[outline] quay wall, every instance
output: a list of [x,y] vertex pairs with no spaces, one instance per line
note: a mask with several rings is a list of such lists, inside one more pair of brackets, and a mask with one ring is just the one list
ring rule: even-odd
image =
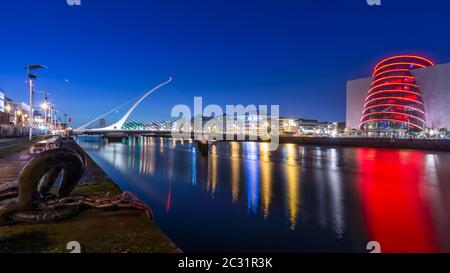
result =
[[450,151],[450,139],[402,139],[380,138],[343,138],[339,137],[335,138],[329,137],[280,137],[280,143],[291,143],[303,145],[332,146],[357,147],[389,148],[402,149],[434,150],[439,151]]

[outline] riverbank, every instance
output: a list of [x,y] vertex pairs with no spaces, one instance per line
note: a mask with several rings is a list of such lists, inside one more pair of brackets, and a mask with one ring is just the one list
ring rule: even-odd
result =
[[[67,242],[76,241],[81,244],[81,252],[88,253],[148,253],[152,252],[161,253],[181,252],[165,235],[159,228],[140,211],[128,209],[123,209],[116,211],[106,211],[95,209],[89,209],[72,218],[54,223],[34,224],[19,224],[8,226],[0,226],[0,252],[5,253],[67,253]],[[86,172],[79,184],[74,190],[74,194],[83,194],[100,196],[121,194],[122,190],[104,173],[92,159],[88,157],[88,162]],[[0,183],[16,180],[22,168],[31,158],[27,150],[0,157]]]
[[[391,138],[347,137],[321,137],[313,136],[309,137],[289,136],[279,136],[279,143],[304,145],[319,146],[331,146],[354,147],[384,148],[401,149],[425,150],[436,151],[450,151],[450,139],[403,139],[397,138],[395,139]],[[250,140],[248,136],[243,140],[237,140],[237,136],[234,136],[233,140],[229,140],[236,142],[268,142],[258,139],[254,140]],[[167,134],[141,135],[144,137],[150,137],[173,138],[168,132]],[[118,137],[106,137],[112,142],[119,142],[123,141],[123,136]],[[228,141],[225,134],[222,141]],[[192,139],[195,139],[192,134]]]
[[440,151],[450,151],[450,139],[403,139],[381,138],[354,138],[338,137],[334,138],[330,137],[290,137],[284,136],[280,138],[280,143],[289,143],[302,145],[331,146],[356,147],[384,148],[403,149],[427,150]]

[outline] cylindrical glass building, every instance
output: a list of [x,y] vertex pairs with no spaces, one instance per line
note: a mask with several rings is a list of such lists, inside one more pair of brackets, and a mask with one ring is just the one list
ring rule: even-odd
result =
[[388,131],[408,131],[412,130],[421,131],[425,129],[425,110],[422,98],[421,92],[415,78],[411,73],[410,70],[418,68],[424,68],[434,65],[433,62],[423,57],[412,55],[400,55],[387,58],[381,61],[375,66],[372,78],[372,82],[366,98],[360,126],[361,130]]

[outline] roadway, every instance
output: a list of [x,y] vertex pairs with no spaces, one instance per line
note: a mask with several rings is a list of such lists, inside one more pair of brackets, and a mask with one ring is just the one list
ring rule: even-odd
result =
[[18,145],[28,141],[28,138],[26,137],[22,137],[18,138],[0,138],[0,149],[6,148]]

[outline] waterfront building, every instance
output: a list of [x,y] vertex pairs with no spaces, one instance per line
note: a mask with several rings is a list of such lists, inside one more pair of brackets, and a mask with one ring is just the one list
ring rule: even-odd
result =
[[35,111],[34,112],[34,116],[33,114],[34,120],[34,127],[39,129],[40,130],[45,130],[46,123],[45,118],[46,117],[39,112]]
[[338,132],[338,124],[340,123],[334,122],[329,122],[325,121],[323,122],[316,120],[312,119],[292,118],[280,118],[280,135],[288,135],[299,136],[312,135],[335,136]]
[[9,114],[4,112],[0,112],[0,125],[10,125],[10,124],[9,120],[10,118]]
[[5,103],[5,93],[0,90],[0,125],[9,125],[9,113],[6,112]]
[[5,94],[4,92],[0,90],[0,112],[5,112]]
[[340,123],[334,122],[320,121],[316,120],[306,119],[299,119],[299,131],[300,135],[325,135],[330,136],[330,135],[334,136],[337,134],[338,130],[338,124]]
[[[244,115],[224,115],[213,117],[201,117],[202,121],[202,129],[204,133],[217,133],[238,134],[253,135],[270,132],[272,124],[270,118],[265,114],[250,114],[248,113]],[[195,128],[195,123],[194,125],[195,118],[192,118],[191,123],[192,123],[191,127],[194,128],[194,132],[199,132],[202,130],[199,128]]]
[[281,118],[279,119],[280,129],[280,134],[285,135],[295,135],[299,133],[299,126],[300,120],[296,118]]
[[[276,132],[283,136],[319,135],[324,136],[334,136],[345,130],[339,127],[345,126],[344,123],[332,122],[322,122],[317,120],[288,117],[284,117],[273,119],[265,114],[247,114],[243,115],[223,115],[212,117],[200,116],[202,128],[197,128],[195,124],[195,117],[191,118],[191,122],[190,131],[197,133],[201,132],[206,133],[223,133],[235,135],[260,135],[270,134]],[[174,121],[171,126],[163,125],[162,123],[154,127],[160,130],[167,130],[171,128],[178,131],[182,130],[182,121]],[[166,121],[167,125],[170,122]]]
[[102,119],[99,119],[98,124],[98,128],[105,128],[106,126],[106,120],[104,118],[100,118]]
[[21,104],[10,99],[11,98],[5,97],[5,112],[9,114],[9,123],[13,125],[19,126],[20,124],[20,118],[23,113],[22,111]]
[[373,73],[371,77],[347,81],[347,102],[346,125],[348,130],[356,130],[371,135],[395,135],[402,136],[423,133],[432,130],[442,131],[450,129],[450,63],[436,65],[426,58],[415,55],[398,55],[381,60],[374,68]]
[[[12,100],[12,99],[5,96],[4,99],[4,111],[8,116],[9,124],[22,127],[26,127],[29,126],[30,118],[30,109],[29,105],[23,102],[17,102]],[[34,111],[35,118],[34,120],[34,124],[44,124],[44,116],[37,111]],[[38,120],[36,122],[36,116]]]

